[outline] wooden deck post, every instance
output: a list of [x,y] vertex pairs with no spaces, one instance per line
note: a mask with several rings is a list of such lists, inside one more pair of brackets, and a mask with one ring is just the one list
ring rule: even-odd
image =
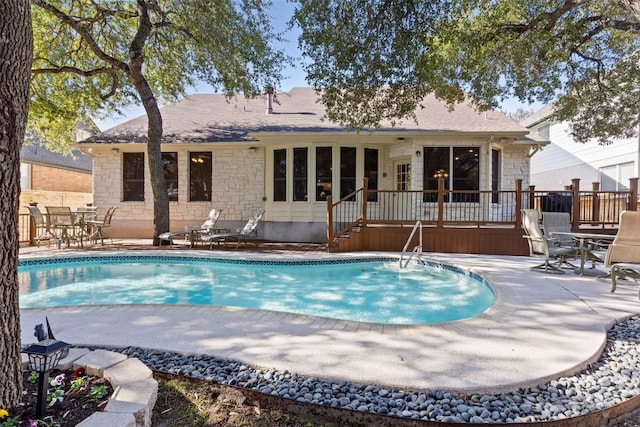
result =
[[591,214],[592,220],[592,225],[599,225],[600,211],[600,203],[599,196],[598,192],[600,191],[600,182],[592,182],[592,210]]
[[367,220],[367,212],[368,190],[368,183],[369,179],[367,178],[363,178],[362,207],[361,211],[362,215],[362,226],[366,228]]
[[515,229],[521,228],[522,222],[521,214],[522,206],[522,185],[523,179],[516,179],[515,186],[516,193],[515,196]]
[[630,178],[630,182],[629,189],[630,193],[628,210],[632,211],[636,211],[638,207],[638,182],[639,178],[635,177],[636,178]]
[[528,208],[529,209],[535,209],[535,185],[530,185],[529,188]]
[[445,179],[443,176],[438,179],[438,197],[437,202],[438,206],[437,225],[438,229],[443,227],[444,207],[444,201]]
[[327,198],[327,247],[329,248],[333,243],[333,208],[332,197],[330,194]]
[[571,226],[573,231],[577,231],[580,226],[580,179],[574,178],[572,181],[571,190],[572,188],[572,205],[571,222]]

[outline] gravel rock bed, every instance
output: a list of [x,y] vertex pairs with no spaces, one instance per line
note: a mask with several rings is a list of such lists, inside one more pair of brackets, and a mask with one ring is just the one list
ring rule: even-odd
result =
[[587,369],[573,376],[560,378],[535,387],[519,389],[509,393],[465,395],[442,391],[415,392],[373,385],[361,385],[312,377],[305,377],[283,370],[257,368],[238,362],[205,355],[184,354],[131,347],[110,349],[137,358],[153,370],[241,387],[289,399],[337,408],[416,419],[454,423],[497,423],[550,421],[570,418],[614,406],[640,393],[640,317],[636,316],[615,325],[608,333],[608,343],[599,360]]

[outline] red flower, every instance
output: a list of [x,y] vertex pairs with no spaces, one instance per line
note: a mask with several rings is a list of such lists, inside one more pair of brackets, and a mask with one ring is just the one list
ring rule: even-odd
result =
[[74,379],[85,376],[86,375],[86,371],[85,367],[81,366],[74,370],[72,375]]

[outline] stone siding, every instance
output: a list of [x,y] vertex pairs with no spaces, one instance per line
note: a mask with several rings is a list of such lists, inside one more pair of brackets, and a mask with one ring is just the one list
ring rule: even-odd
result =
[[[223,210],[219,222],[220,227],[234,228],[242,224],[258,210],[263,209],[264,185],[264,163],[263,154],[260,149],[250,150],[246,147],[213,149],[212,180],[212,202],[188,202],[189,190],[189,151],[205,151],[200,148],[196,150],[187,150],[177,146],[162,151],[178,153],[178,202],[170,202],[171,231],[178,231],[191,226],[202,224],[211,209],[215,208]],[[103,213],[110,205],[119,207],[113,218],[111,234],[115,237],[150,238],[153,233],[153,199],[147,161],[145,152],[145,202],[122,202],[122,153],[110,150],[95,150],[94,159],[95,204]]]
[[515,146],[505,146],[502,152],[502,181],[501,190],[515,190],[515,183],[517,179],[523,179],[522,188],[524,189],[528,188],[530,181],[529,182],[530,170],[530,163],[528,155],[529,147]]

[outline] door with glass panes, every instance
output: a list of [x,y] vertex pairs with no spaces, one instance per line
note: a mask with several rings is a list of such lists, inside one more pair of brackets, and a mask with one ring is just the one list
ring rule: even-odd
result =
[[[397,191],[407,191],[411,189],[411,164],[410,159],[403,159],[394,162],[394,189]],[[393,198],[393,220],[403,220],[410,219],[411,193],[401,193],[395,192]]]

